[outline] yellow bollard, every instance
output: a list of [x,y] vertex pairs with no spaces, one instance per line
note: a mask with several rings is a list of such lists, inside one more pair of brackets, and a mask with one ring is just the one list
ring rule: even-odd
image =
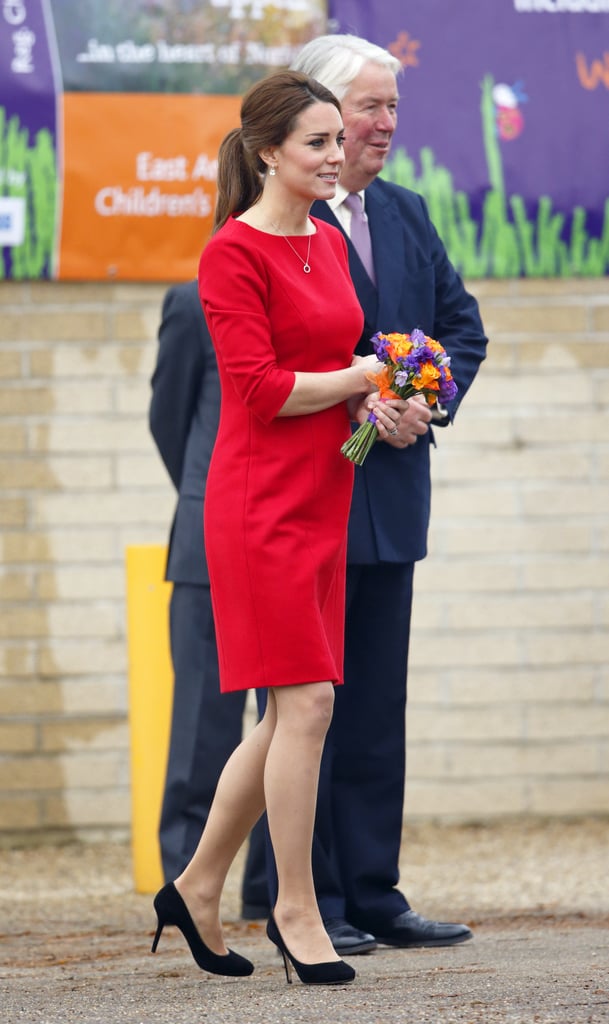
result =
[[163,545],[128,546],[126,554],[127,598],[127,629],[129,680],[129,717],[131,753],[132,849],[135,890],[140,893],[154,893],[163,883],[158,834],[158,828],[164,783],[169,739],[173,685],[173,677],[169,641],[169,602],[172,585],[164,580],[167,549]]

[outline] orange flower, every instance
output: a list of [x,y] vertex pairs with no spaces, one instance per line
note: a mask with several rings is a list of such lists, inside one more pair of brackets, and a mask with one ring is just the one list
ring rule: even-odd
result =
[[365,377],[375,384],[380,394],[382,400],[393,399],[397,399],[400,397],[392,390],[393,374],[389,367],[385,365],[380,372],[376,374],[372,373],[367,373]]
[[[435,391],[439,391],[440,387],[439,380],[441,375],[439,370],[432,362],[428,362],[421,365],[418,374],[412,381],[413,386],[416,390]],[[436,399],[436,395],[428,395],[428,400],[429,404],[435,404]]]
[[408,355],[412,349],[413,344],[408,335],[393,333],[386,336],[389,343],[386,350],[395,364],[400,357]]

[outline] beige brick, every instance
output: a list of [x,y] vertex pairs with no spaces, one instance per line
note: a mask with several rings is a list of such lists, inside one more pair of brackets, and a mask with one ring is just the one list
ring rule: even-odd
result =
[[23,790],[28,791],[39,791],[61,789],[64,781],[60,765],[56,759],[47,757],[0,759],[0,790],[6,792]]
[[548,627],[590,627],[594,624],[595,608],[593,599],[579,595],[556,595],[550,600],[540,600],[538,596],[528,597],[513,594],[505,597],[486,595],[464,601],[457,595],[443,602],[443,617],[446,628],[459,629],[479,629],[482,623],[489,629],[542,629]]
[[534,780],[529,783],[527,806],[528,813],[557,816],[573,814],[575,809],[578,816],[593,815],[606,815],[609,804],[609,775],[602,777],[581,777],[573,780],[561,779]]
[[[455,440],[464,446],[480,445],[481,457],[488,446],[517,447],[525,441],[530,445],[541,446],[573,445],[585,442],[594,443],[608,431],[606,411],[578,409],[576,416],[569,417],[558,415],[554,402],[541,406],[533,412],[522,410],[511,416],[508,410],[502,410],[503,415],[496,413],[490,417],[485,405],[478,409],[464,404],[453,427],[446,428],[455,434]],[[441,447],[444,432],[437,441]]]
[[26,448],[27,442],[25,429],[22,425],[14,423],[7,422],[5,423],[0,423],[0,452],[7,453],[22,453]]
[[61,706],[65,715],[92,715],[109,717],[126,715],[128,709],[127,694],[127,688],[124,680],[97,680],[68,680],[59,681],[61,700]]
[[152,451],[149,456],[118,455],[116,462],[117,473],[116,478],[120,488],[139,487],[160,487],[167,486],[173,489],[166,471],[159,457]]
[[[510,409],[514,415],[520,414],[528,415],[540,405],[539,383],[535,375],[531,374],[524,378],[519,373],[498,375],[489,365],[485,369],[484,364],[478,379],[466,396],[468,411],[471,406],[485,405],[497,410],[504,406]],[[597,399],[597,389],[591,375],[548,372],[544,373],[544,395],[551,396],[553,408],[572,408],[574,404],[593,407]],[[443,433],[449,433],[449,427]],[[542,406],[548,403],[542,401]]]
[[511,706],[499,707],[495,705],[471,707],[459,707],[429,708],[411,705],[408,712],[408,738],[424,739],[428,742],[446,741],[452,742],[456,736],[463,743],[473,740],[520,740],[524,738],[524,729],[523,714],[518,707]]
[[13,305],[19,307],[28,303],[30,296],[30,282],[16,282],[3,280],[0,290],[0,305],[4,305],[7,307]]
[[146,346],[130,345],[119,345],[109,341],[100,346],[89,346],[81,345],[77,347],[54,345],[51,349],[32,352],[30,359],[32,371],[35,377],[76,378],[85,378],[89,381],[94,378],[117,377],[127,375],[148,374]]
[[608,332],[609,330],[609,304],[594,306],[592,313],[594,330]]
[[[0,498],[0,526],[4,527],[21,526],[25,524],[27,520],[27,502],[22,498]],[[0,545],[4,539],[0,537]]]
[[97,598],[108,598],[123,599],[125,584],[125,571],[123,566],[101,566],[64,567],[60,566],[51,571],[38,573],[37,581],[37,595],[44,599],[79,600]]
[[14,831],[20,833],[37,828],[40,824],[41,817],[40,798],[29,795],[16,795],[12,797],[0,797],[0,812],[1,832],[9,832]]
[[436,526],[433,520],[430,535],[430,546],[431,552],[427,559],[417,564],[415,575],[415,609],[422,595],[431,592],[467,594],[469,592],[508,592],[520,586],[523,573],[522,567],[498,560],[491,564],[473,562],[469,559],[455,558],[451,561],[443,560],[440,566],[438,559],[434,558]]
[[408,761],[408,776],[409,780],[441,779],[447,775],[447,755],[444,743],[433,744],[409,739],[407,755]]
[[505,305],[501,309],[490,306],[485,310],[485,319],[484,324],[487,335],[491,338],[501,332],[508,332],[522,344],[522,340],[533,334],[546,335],[572,334],[579,337],[587,331],[587,306],[570,303],[561,303],[557,301],[552,303],[530,303],[525,307],[515,304]]
[[98,601],[91,601],[85,604],[46,605],[47,627],[46,635],[51,635],[59,639],[77,636],[81,638],[92,638],[96,639],[117,637],[119,633],[118,626],[118,619],[115,608],[109,603],[102,604]]
[[61,562],[65,563],[92,562],[105,562],[116,555],[117,550],[123,550],[117,544],[116,539],[110,530],[74,527],[71,531],[58,529],[49,533],[32,531],[26,533],[17,531],[5,534],[0,540],[3,562],[13,564],[30,562],[39,563]]
[[32,723],[20,721],[2,721],[0,725],[0,749],[4,755],[20,753],[21,754],[33,752],[39,749],[38,734],[38,727]]
[[485,529],[466,528],[452,528],[447,524],[441,534],[441,542],[444,554],[469,554],[474,557],[484,554],[513,554],[521,557],[525,554],[535,556],[542,552],[553,555],[560,553],[585,554],[592,549],[592,533],[581,523],[530,525],[523,524],[499,526],[495,524],[485,525]]
[[45,637],[49,635],[47,616],[44,608],[33,608],[22,606],[6,609],[0,618],[0,637],[20,638],[37,637]]
[[49,796],[43,800],[43,814],[45,825],[57,827],[66,826],[78,827],[89,826],[128,826],[131,821],[131,802],[128,788],[121,790],[114,788],[110,792],[100,793],[94,790],[80,789],[67,791],[59,797]]
[[41,677],[48,678],[67,676],[95,676],[119,673],[124,674],[126,670],[126,644],[122,641],[106,641],[100,642],[76,640],[72,643],[66,642],[57,642],[50,646],[40,646],[38,666]]
[[118,310],[113,313],[112,336],[120,341],[146,341],[156,336],[160,320],[161,310],[160,309]]
[[62,756],[58,760],[66,788],[98,790],[124,787],[125,781],[122,777],[122,763],[114,756],[110,754],[103,754],[74,753]]
[[[24,678],[32,676],[35,671],[35,651],[31,646],[26,647],[18,644],[13,643],[9,646],[0,646],[0,677],[6,677],[10,680],[17,678]],[[0,742],[0,752],[3,746]]]
[[132,282],[127,283],[118,281],[112,284],[110,292],[114,303],[117,307],[124,306],[130,307],[137,306],[149,307],[153,311],[158,309],[160,317],[161,306],[166,292],[171,282]]
[[[598,693],[598,674],[596,669],[585,665],[576,667],[559,665],[552,668],[530,668],[517,666],[513,669],[502,667],[500,671],[489,670],[485,667],[477,670],[462,671],[460,667],[451,671],[447,682],[449,702],[454,705],[472,703],[476,704],[509,703],[518,702],[525,706],[532,702],[591,702]],[[413,694],[413,687],[409,685],[410,693]]]
[[0,683],[0,715],[7,718],[12,716],[31,717],[61,713],[64,709],[62,689],[58,684],[52,682],[24,681],[18,683],[12,682]]
[[567,587],[573,590],[583,588],[606,589],[609,576],[609,557],[590,556],[585,558],[543,561],[538,563],[530,562],[522,566],[522,583],[527,590],[540,589],[555,592],[558,587]]
[[31,281],[31,300],[38,308],[46,306],[71,308],[77,304],[81,306],[97,306],[106,308],[112,293],[111,288],[104,282],[83,282]]
[[13,378],[20,378],[22,374],[22,359],[19,352],[11,350],[0,350],[0,378],[8,379]]
[[529,664],[548,665],[552,664],[591,665],[604,665],[607,660],[609,643],[606,635],[599,627],[598,631],[577,630],[558,632],[549,630],[537,634],[529,633],[523,636],[523,656]]
[[536,341],[526,342],[518,346],[518,357],[519,363],[525,373],[540,367],[551,366],[553,370],[562,367],[571,371],[579,369],[588,370],[598,368],[603,369],[609,365],[609,342],[585,338],[579,344],[573,343],[572,339],[561,342],[554,339],[548,341],[537,339]]
[[49,721],[42,723],[40,731],[41,735],[41,749],[47,752],[55,751],[59,752],[90,751],[122,751],[128,749],[129,739],[127,724],[114,718],[100,717],[93,718],[67,718],[61,721]]
[[47,414],[53,412],[53,395],[51,390],[47,387],[32,386],[24,387],[3,388],[0,392],[0,416],[21,416],[26,417]]
[[32,574],[25,572],[12,572],[0,571],[0,601],[23,601],[33,596],[34,590]]
[[[521,663],[522,651],[520,637],[516,632],[505,632],[499,633],[471,633],[458,637],[458,659],[461,666],[475,667],[483,665],[500,667],[507,666],[515,666]],[[432,642],[434,667],[438,670],[453,666],[456,654],[452,645],[438,644],[436,632],[430,637],[422,634],[420,630],[412,636],[409,659],[411,668],[426,667],[429,663],[430,655],[429,646]]]
[[108,334],[107,314],[102,310],[75,310],[49,308],[43,311],[31,308],[26,308],[18,315],[8,313],[0,319],[0,340],[14,340],[25,341],[33,339],[39,341],[73,341],[82,342],[103,340]]
[[36,525],[59,526],[69,524],[79,525],[86,523],[105,525],[123,525],[130,522],[138,525],[169,524],[173,502],[167,501],[166,509],[159,501],[151,501],[150,495],[144,492],[134,493],[82,494],[76,503],[73,495],[41,496],[32,500],[34,521]]
[[446,821],[473,822],[489,821],[512,815],[522,814],[527,808],[525,780],[495,780],[477,780],[475,786],[465,782],[454,781],[448,786],[444,781],[440,784],[432,782],[407,780],[405,805],[407,818],[413,821],[419,819],[441,819]]
[[[541,449],[524,448],[507,450],[492,450],[479,460],[471,460],[471,454],[453,449],[449,456],[437,459],[434,468],[436,478],[458,484],[459,488],[468,489],[470,481],[481,482],[487,486],[500,487],[506,480],[515,483],[531,481],[538,485],[542,481],[565,481],[574,489],[589,486],[592,466],[588,459],[581,457],[572,465],[573,460],[565,458],[564,450],[559,448],[551,452]],[[583,501],[579,507],[579,514],[585,512],[586,507]],[[475,506],[470,511],[475,515]]]
[[552,738],[556,740],[563,739],[567,741],[577,738],[605,738],[609,733],[609,704],[580,704],[574,702],[571,706],[564,704],[553,706],[544,705],[543,707],[529,706],[526,710],[526,735],[531,740]]
[[150,348],[142,359],[139,369],[139,376],[123,380],[118,382],[115,389],[115,409],[118,414],[139,415],[147,424],[151,395],[150,378],[154,368],[154,360],[151,354],[156,351]]
[[609,515],[609,482],[605,484],[580,484],[575,488],[570,489],[560,485],[537,487],[521,492],[522,511],[526,517],[559,517],[564,518],[568,516],[579,517]]
[[65,383],[54,380],[46,386],[52,405],[52,412],[54,416],[71,416],[84,415],[89,418],[96,414],[108,416],[112,415],[114,410],[113,401],[113,389],[111,383],[94,378],[90,380],[73,383]]
[[448,762],[447,777],[458,777],[462,780],[498,776],[505,779],[519,777],[542,778],[550,776],[594,775],[598,768],[598,753],[593,743],[574,742],[568,743],[559,742],[534,744],[527,742],[509,744],[500,742],[488,743],[460,743],[454,742]]
[[31,457],[26,459],[0,459],[0,487],[7,489],[42,489],[46,490],[56,488],[58,484],[53,474],[52,467],[42,458]]
[[30,439],[32,450],[55,453],[72,452],[101,453],[123,451],[150,452],[150,438],[146,424],[133,417],[129,418],[113,417],[111,421],[101,417],[97,419],[57,420],[40,426],[31,432]]

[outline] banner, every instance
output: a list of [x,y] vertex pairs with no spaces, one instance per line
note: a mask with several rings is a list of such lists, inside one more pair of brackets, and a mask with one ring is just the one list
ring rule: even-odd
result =
[[17,1],[0,0],[0,277],[35,278],[51,275],[54,267],[58,186],[57,179],[57,126],[55,72],[45,21],[45,4],[39,0]]
[[326,30],[326,3],[319,0],[129,0],[0,0],[0,278],[179,280],[194,277],[202,247],[210,235],[215,197],[216,158],[221,139],[238,121],[241,96],[249,86],[275,68],[287,66],[304,43]]
[[597,276],[609,273],[609,151],[606,138],[609,121],[609,0],[430,0],[392,5],[361,0],[330,0],[329,11],[333,30],[361,35],[390,50],[401,61],[399,123],[384,176],[423,194],[452,259],[466,277]]
[[384,176],[423,194],[455,266],[467,277],[596,276],[609,274],[609,171],[605,127],[609,122],[609,0],[421,0],[400,5],[363,0],[149,0],[0,0],[0,278],[175,280],[191,278],[211,230],[218,145],[226,132],[237,123],[241,94],[271,69],[287,66],[304,43],[327,29],[364,36],[389,49],[401,60],[399,123]]

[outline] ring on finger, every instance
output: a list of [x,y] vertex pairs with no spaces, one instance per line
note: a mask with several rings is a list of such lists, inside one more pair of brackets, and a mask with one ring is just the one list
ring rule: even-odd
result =
[[395,427],[389,430],[389,434],[395,436],[398,434],[398,429]]

